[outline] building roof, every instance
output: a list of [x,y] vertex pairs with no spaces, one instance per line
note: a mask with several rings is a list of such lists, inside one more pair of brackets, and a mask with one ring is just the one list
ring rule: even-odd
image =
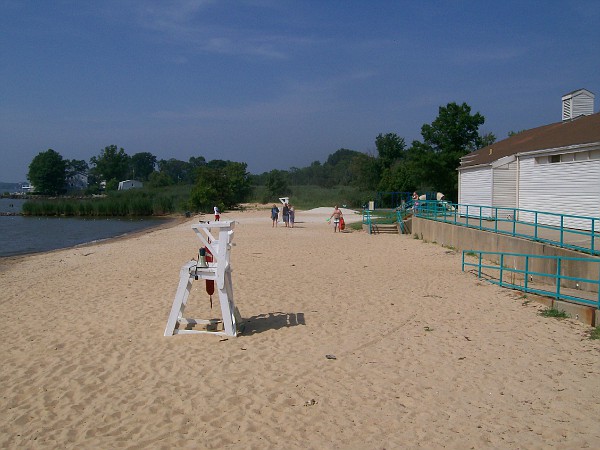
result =
[[585,116],[581,116],[572,120],[555,123],[524,131],[503,140],[482,148],[463,157],[459,169],[480,165],[486,165],[504,157],[527,152],[600,142],[600,112]]

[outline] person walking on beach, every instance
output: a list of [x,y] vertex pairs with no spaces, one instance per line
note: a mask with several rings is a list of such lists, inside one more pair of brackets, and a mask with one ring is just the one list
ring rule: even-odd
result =
[[272,227],[277,227],[278,218],[279,210],[275,204],[273,204],[273,206],[271,209],[271,215],[272,223]]
[[295,211],[293,206],[291,204],[289,207],[289,223],[291,228],[295,227],[294,226],[295,216]]
[[283,222],[284,222],[286,227],[290,226],[289,225],[289,207],[287,203],[284,203],[283,210],[282,209]]
[[218,207],[216,206],[214,206],[214,211],[215,221],[220,221],[220,211]]
[[334,228],[334,232],[337,232],[339,227],[340,221],[340,220],[343,216],[343,212],[339,209],[337,205],[335,205],[334,210],[330,217],[328,221],[330,221],[332,217],[333,218]]

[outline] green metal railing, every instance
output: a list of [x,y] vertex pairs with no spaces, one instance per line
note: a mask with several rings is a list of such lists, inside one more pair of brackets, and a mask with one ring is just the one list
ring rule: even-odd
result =
[[595,255],[600,255],[600,218],[553,213],[515,208],[497,207],[477,205],[456,204],[443,201],[421,201],[414,208],[414,213],[417,217],[508,235],[551,244],[560,247],[579,251]]
[[406,217],[409,211],[402,209],[396,209],[388,210],[384,209],[372,210],[364,209],[362,216],[362,224],[368,226],[369,234],[372,234],[374,224],[391,224],[398,223],[403,234],[405,230],[403,221]]
[[[600,310],[600,259],[536,255],[516,253],[493,252],[466,250],[462,254],[462,271],[469,267],[473,267],[479,278],[485,278],[490,282],[497,285],[549,297],[594,307]],[[575,265],[579,266],[580,271],[582,265],[593,265],[587,273],[597,273],[599,277],[591,279],[563,274],[569,266]],[[541,266],[552,267],[553,271],[540,269],[532,270],[533,266]],[[469,255],[474,257],[476,261],[472,262],[468,260]],[[497,259],[497,264],[490,262],[491,259]],[[596,265],[597,269],[592,268]]]

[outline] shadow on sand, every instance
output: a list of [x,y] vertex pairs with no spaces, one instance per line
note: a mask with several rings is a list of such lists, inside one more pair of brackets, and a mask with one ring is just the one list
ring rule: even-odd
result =
[[243,322],[243,335],[247,336],[269,330],[274,330],[301,325],[305,325],[304,313],[295,313],[273,312],[274,313],[263,314],[244,319]]

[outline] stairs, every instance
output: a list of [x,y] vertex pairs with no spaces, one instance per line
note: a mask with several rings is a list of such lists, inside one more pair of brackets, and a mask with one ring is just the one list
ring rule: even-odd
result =
[[372,234],[399,234],[398,225],[398,224],[394,223],[396,224],[372,224]]

